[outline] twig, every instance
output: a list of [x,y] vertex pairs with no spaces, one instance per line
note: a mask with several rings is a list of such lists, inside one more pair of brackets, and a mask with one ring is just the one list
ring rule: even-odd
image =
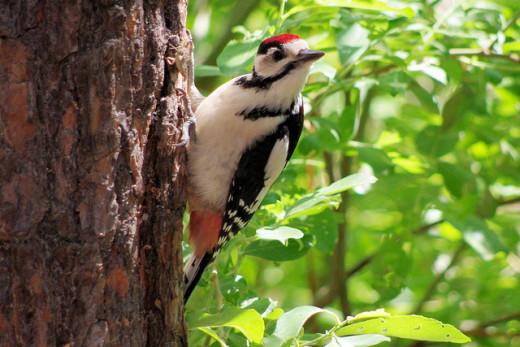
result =
[[443,219],[441,219],[437,221],[430,224],[424,225],[416,229],[412,230],[412,234],[422,234],[428,231],[436,225],[444,223],[446,221]]
[[463,240],[459,245],[454,254],[450,263],[441,273],[437,274],[432,282],[421,299],[416,306],[413,311],[415,313],[420,313],[422,310],[425,303],[431,298],[435,291],[438,285],[444,277],[447,271],[453,267],[459,260],[462,253],[465,249],[467,245]]
[[520,197],[515,197],[517,198],[509,199],[511,200],[499,199],[497,202],[498,205],[507,205],[511,204],[520,203]]
[[477,329],[479,328],[481,329],[496,325],[507,321],[520,319],[520,312],[514,312],[516,313],[511,313],[495,319],[485,322],[480,323]]
[[213,265],[213,270],[210,275],[212,281],[214,285],[215,292],[218,305],[217,312],[221,312],[220,311],[224,303],[224,298],[220,289],[220,283],[219,285],[217,266],[218,268],[218,261],[215,261]]
[[346,276],[347,280],[349,278],[361,270],[371,262],[375,257],[377,253],[371,255],[366,257],[355,265],[354,267],[347,271]]
[[457,48],[449,49],[449,54],[453,56],[476,56],[486,58],[495,58],[504,59],[516,63],[520,63],[520,58],[517,54],[513,54],[507,55],[490,52],[483,49],[458,48]]
[[454,48],[449,50],[449,54],[455,56],[476,56],[486,58],[494,58],[505,59],[515,63],[520,64],[520,57],[516,54],[505,55],[496,53],[493,49],[493,46],[498,42],[499,33],[503,33],[513,26],[520,17],[520,10],[517,10],[501,28],[497,34],[495,35],[494,39],[489,42],[485,48],[479,49],[458,48]]
[[[520,17],[520,9],[513,14],[513,15],[502,27],[499,32],[503,33],[508,30],[511,26],[515,24],[517,19]],[[488,52],[492,52],[493,47],[498,40],[499,35],[497,34],[493,40],[492,39],[484,51]]]

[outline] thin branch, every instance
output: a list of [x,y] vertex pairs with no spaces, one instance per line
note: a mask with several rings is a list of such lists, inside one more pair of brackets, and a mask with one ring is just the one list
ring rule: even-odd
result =
[[432,282],[421,299],[416,306],[413,311],[415,313],[420,313],[422,310],[424,305],[433,295],[438,285],[442,280],[445,276],[446,272],[459,262],[461,256],[467,245],[465,242],[461,242],[455,252],[450,263],[441,273],[437,274]]
[[504,59],[516,63],[520,63],[520,58],[517,54],[513,54],[507,55],[490,52],[483,49],[458,48],[457,48],[449,49],[449,54],[453,56],[476,56],[486,58],[495,58]]
[[373,261],[372,260],[376,257],[377,253],[371,255],[366,257],[355,265],[354,267],[347,271],[346,276],[348,278],[349,278],[355,274],[360,271]]
[[423,234],[425,233],[435,226],[441,224],[445,222],[444,218],[430,224],[424,225],[416,229],[412,230],[412,234]]
[[[520,16],[520,10],[517,10],[509,20],[502,27],[499,32],[504,33],[512,26],[516,23],[517,20]],[[498,32],[494,39],[490,41],[490,42],[485,50],[487,52],[491,52],[493,48],[493,47],[498,40],[499,34],[498,36]]]
[[496,325],[502,323],[507,322],[511,320],[516,320],[520,319],[520,312],[514,312],[516,313],[511,313],[495,319],[493,320],[488,321],[480,323],[477,329],[479,328],[481,329]]
[[507,205],[511,204],[520,203],[520,197],[518,197],[511,199],[507,200],[503,199],[499,199],[497,202],[497,204],[502,206],[503,205]]
[[223,306],[225,300],[220,288],[220,284],[218,278],[218,269],[217,271],[218,265],[218,260],[213,263],[213,269],[210,275],[210,279],[213,283],[216,297],[218,305],[217,310],[219,313]]
[[[342,310],[345,315],[350,314],[351,310],[348,296],[345,272],[345,258],[347,250],[347,228],[346,213],[348,208],[350,197],[348,192],[341,192],[341,202],[336,213],[340,213],[343,217],[343,221],[337,225],[338,233],[338,239],[333,254],[332,283],[330,284],[333,289],[333,291],[339,298]],[[343,177],[349,175],[351,171],[351,157],[342,157],[340,165],[341,167],[341,174]]]
[[307,276],[307,281],[309,285],[309,288],[315,300],[317,293],[317,284],[316,273],[314,267],[315,260],[315,256],[312,251],[310,251],[305,258],[306,258]]

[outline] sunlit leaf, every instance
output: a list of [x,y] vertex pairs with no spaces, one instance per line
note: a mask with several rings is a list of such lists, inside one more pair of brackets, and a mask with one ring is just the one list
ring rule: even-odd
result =
[[319,189],[318,192],[319,194],[328,196],[336,194],[350,189],[356,186],[368,184],[373,184],[378,180],[374,176],[365,174],[353,174],[343,178],[339,180],[334,182],[328,186]]
[[260,313],[263,318],[264,318],[268,316],[272,313],[275,308],[277,303],[271,299],[269,298],[261,298],[263,299],[255,298],[257,299],[250,303],[251,299],[247,301],[247,305],[241,305],[241,308],[246,309],[253,309]]
[[249,244],[243,252],[244,255],[250,255],[274,261],[285,261],[298,259],[306,254],[313,245],[313,240],[311,235],[307,235],[299,239],[289,239],[285,245],[277,241],[256,240]]
[[382,11],[389,11],[394,12],[398,14],[406,16],[410,18],[414,15],[414,11],[411,8],[407,7],[401,9],[393,7],[382,1],[374,0],[315,0],[315,2],[323,6],[332,6],[352,8],[367,10]]
[[471,216],[463,220],[459,220],[449,219],[450,224],[451,224],[462,233],[464,240],[485,260],[490,260],[494,258],[496,253],[508,251],[502,242],[493,231],[489,229],[485,222],[474,216]]
[[338,320],[336,316],[330,311],[322,309],[318,307],[310,306],[301,306],[294,309],[283,314],[278,320],[276,328],[274,335],[280,338],[281,340],[286,341],[296,337],[299,335],[300,331],[307,320],[312,316],[318,313],[325,313],[333,315]]
[[334,337],[331,342],[324,347],[360,347],[371,346],[376,345],[382,342],[389,342],[390,338],[386,336],[382,335],[374,334],[368,334],[364,335],[353,336],[343,337]]
[[369,311],[360,313],[353,317],[349,317],[348,322],[350,323],[349,324],[358,322],[370,319],[379,318],[384,318],[392,316],[383,309],[378,309],[374,311]]
[[314,193],[303,197],[290,206],[284,218],[293,218],[304,215],[313,215],[321,212],[327,207],[330,202],[335,201],[334,195],[359,185],[370,184],[375,183],[377,179],[373,176],[364,174],[353,174],[337,181],[328,186],[319,189]]
[[257,230],[256,235],[259,239],[264,240],[275,240],[279,241],[284,245],[288,239],[300,239],[305,235],[301,231],[295,228],[290,227],[286,226],[281,226],[276,228],[265,227]]
[[408,67],[409,72],[410,71],[419,71],[430,77],[435,80],[445,85],[447,84],[447,75],[445,71],[441,68],[436,66],[425,64],[419,64],[417,65],[412,65]]
[[228,346],[225,342],[225,341],[220,338],[217,333],[210,328],[208,327],[198,327],[197,329],[203,332],[208,335],[220,344],[220,346],[224,347],[228,347]]
[[316,194],[312,194],[303,197],[298,200],[293,204],[289,208],[285,216],[285,219],[294,218],[305,215],[312,215],[317,214],[321,212],[326,209],[331,201],[337,201],[337,199],[333,197]]
[[415,315],[408,316],[394,316],[383,318],[378,318],[352,324],[339,329],[336,334],[340,336],[348,335],[369,334],[379,334],[389,336],[419,340],[423,341],[444,342],[464,343],[472,341],[470,339],[453,326],[433,319]]
[[249,72],[247,68],[254,60],[258,47],[262,40],[261,37],[254,36],[240,41],[231,41],[224,49],[217,59],[217,65],[222,73],[231,76],[237,76]]
[[369,46],[370,42],[368,38],[369,34],[368,30],[357,24],[353,24],[353,25],[343,30],[337,35],[336,44],[341,61],[343,65],[349,65],[359,59],[363,53],[365,53]]
[[314,64],[313,65],[311,69],[311,73],[320,73],[324,75],[327,79],[333,79],[335,76],[337,70],[332,66],[329,64],[327,64],[325,60],[321,59]]
[[190,329],[199,328],[232,327],[239,331],[252,342],[258,343],[262,340],[264,332],[264,323],[263,319],[259,313],[253,309],[245,310],[234,307],[229,307],[223,312],[215,314],[206,314],[195,320],[189,322]]

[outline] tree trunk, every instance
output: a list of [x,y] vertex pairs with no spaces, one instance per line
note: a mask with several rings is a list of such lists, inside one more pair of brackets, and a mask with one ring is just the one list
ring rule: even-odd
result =
[[184,107],[174,89],[185,83],[171,62],[186,54],[186,0],[156,1],[3,0],[0,4],[0,346],[31,345],[74,346],[123,345],[186,346],[186,332],[182,299],[182,217],[185,206],[183,179],[181,167],[185,158],[184,149],[173,147],[180,135]]

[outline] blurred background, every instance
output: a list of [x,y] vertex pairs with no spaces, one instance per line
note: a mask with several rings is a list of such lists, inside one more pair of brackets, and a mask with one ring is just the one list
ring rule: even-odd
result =
[[[300,305],[313,305],[329,309],[341,317],[381,308],[393,314],[419,314],[453,324],[474,340],[470,346],[520,346],[520,0],[472,1],[272,1],[190,0],[188,23],[195,45],[197,85],[205,95],[230,78],[249,72],[260,40],[279,33],[293,33],[305,38],[312,48],[328,53],[314,67],[304,92],[306,113],[305,130],[292,160],[247,228],[226,246],[215,264],[216,276],[206,273],[187,306],[188,320],[205,312],[217,313],[220,304],[242,308],[253,306],[264,316],[267,334],[275,327],[265,318],[277,310],[287,311]],[[374,175],[378,181],[356,185],[353,189],[321,198],[317,190],[351,174]],[[217,344],[203,331],[193,330],[189,339],[193,346]],[[304,331],[326,331],[331,323],[326,315],[311,320]],[[238,332],[228,330],[224,338],[230,346],[249,344]],[[394,339],[385,345],[422,346],[426,343]],[[313,200],[311,206],[302,207],[302,199]],[[191,251],[186,243],[185,256]]]

